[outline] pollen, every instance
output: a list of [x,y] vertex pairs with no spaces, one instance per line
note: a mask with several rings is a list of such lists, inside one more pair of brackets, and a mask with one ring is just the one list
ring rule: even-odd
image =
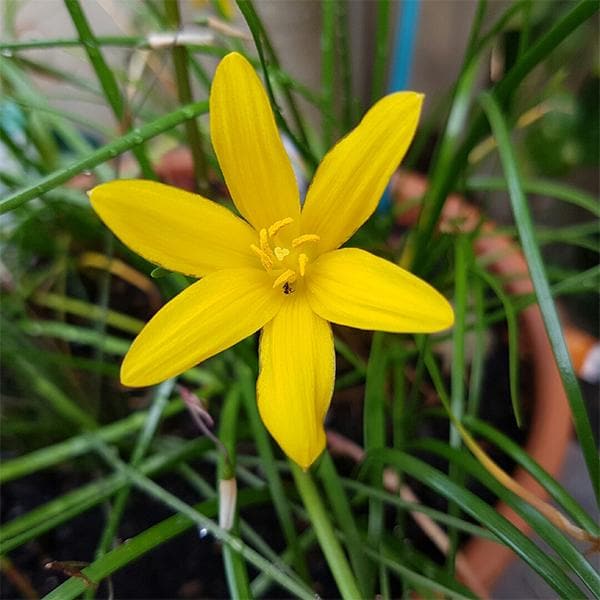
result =
[[292,248],[296,248],[306,243],[312,243],[320,241],[320,236],[313,234],[304,234],[292,240]]

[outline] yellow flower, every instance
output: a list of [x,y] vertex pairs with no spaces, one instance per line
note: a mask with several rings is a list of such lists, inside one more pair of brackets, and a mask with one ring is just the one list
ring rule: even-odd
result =
[[258,405],[263,422],[285,453],[303,468],[308,468],[325,448],[323,423],[332,395],[335,371],[334,345],[330,322],[363,329],[396,332],[434,332],[450,327],[454,315],[448,302],[428,284],[394,264],[357,248],[338,249],[374,211],[389,179],[414,137],[423,97],[413,92],[394,93],[380,100],[367,113],[359,125],[328,153],[319,167],[301,209],[297,185],[264,90],[252,67],[240,54],[231,53],[222,60],[215,75],[210,96],[210,125],[212,142],[227,185],[241,218],[209,199],[161,184],[143,180],[115,181],[95,187],[90,194],[92,205],[104,222],[126,244],[153,263],[200,279],[163,307],[135,339],[122,365],[121,380],[127,386],[147,386],[177,375],[263,328],[260,340],[260,372],[257,383]]

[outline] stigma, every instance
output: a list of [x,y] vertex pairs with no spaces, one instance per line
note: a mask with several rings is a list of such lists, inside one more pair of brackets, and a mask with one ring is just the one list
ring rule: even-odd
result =
[[293,237],[289,234],[289,227],[293,222],[293,218],[287,217],[273,223],[270,227],[261,229],[258,233],[258,243],[250,246],[252,252],[256,255],[264,269],[273,276],[273,288],[281,288],[282,293],[286,295],[294,293],[306,274],[308,265],[314,253],[314,245],[321,240],[317,234],[306,233]]

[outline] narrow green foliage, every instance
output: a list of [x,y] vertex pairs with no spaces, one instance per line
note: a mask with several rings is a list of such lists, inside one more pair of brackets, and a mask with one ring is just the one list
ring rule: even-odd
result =
[[[385,400],[386,366],[384,340],[384,334],[376,331],[373,336],[367,371],[363,420],[363,432],[364,446],[367,456],[372,450],[386,447],[386,411]],[[369,502],[368,525],[368,533],[367,538],[370,545],[376,546],[382,535],[384,522],[383,503],[375,498],[371,498]],[[383,473],[374,468],[372,483],[377,488],[381,487]],[[371,580],[370,585],[372,586],[375,581]],[[371,595],[371,588],[369,588],[369,595]]]
[[[99,46],[78,0],[64,0],[67,9],[78,32],[81,43],[96,74],[108,103],[112,110],[120,128],[124,130],[130,129],[132,119],[132,115],[127,113],[127,108],[113,72],[105,61]],[[155,179],[156,177],[142,144],[133,148],[133,152],[138,161],[144,177],[150,179]]]
[[493,291],[502,303],[507,325],[508,339],[509,371],[509,382],[511,399],[513,411],[517,425],[521,428],[523,423],[521,404],[519,393],[519,337],[517,316],[510,298],[504,291],[495,278],[484,270],[476,267],[475,272]]
[[[207,165],[203,150],[203,144],[197,119],[190,119],[184,123],[192,156],[196,183],[199,191],[207,192],[208,188],[208,176]],[[179,100],[181,104],[190,104],[193,100],[192,90],[188,70],[188,51],[184,46],[176,45],[172,47],[172,54]],[[174,30],[179,30],[182,26],[178,0],[164,0],[164,7],[168,25]]]
[[483,94],[480,99],[495,135],[508,186],[511,203],[519,235],[546,328],[571,409],[575,428],[585,459],[596,497],[600,500],[600,463],[589,418],[578,382],[574,372],[546,274],[544,265],[536,239],[534,226],[522,184],[518,165],[512,148],[506,123],[497,102],[491,94]]
[[368,562],[363,551],[364,541],[360,533],[344,488],[333,461],[329,453],[325,452],[320,461],[317,472],[325,491],[328,501],[332,508],[336,520],[344,535],[346,548],[362,597],[367,597],[367,584],[369,576]]
[[[451,402],[451,411],[460,422],[465,411],[465,376],[467,369],[465,354],[465,327],[468,302],[468,280],[469,264],[472,259],[468,237],[459,234],[456,238],[454,255],[455,283],[454,289],[455,307],[455,320],[452,337],[453,355],[452,361]],[[452,527],[449,531],[449,548],[446,567],[449,573],[454,574],[456,556],[458,545],[458,531]],[[450,443],[452,447],[458,448],[461,444],[460,434],[455,426],[451,423],[450,434]],[[461,473],[450,464],[449,477],[459,484],[464,485],[465,479]],[[459,516],[460,512],[455,504],[449,503],[448,512],[451,516]]]
[[12,194],[0,201],[0,214],[5,213],[35,198],[43,196],[47,192],[64,183],[76,175],[93,168],[137,146],[145,141],[173,128],[177,125],[208,111],[208,102],[203,101],[194,103],[181,107],[177,110],[136,129],[93,152],[65,168],[59,169],[33,184],[19,191]]
[[246,413],[249,419],[257,449],[264,467],[276,514],[284,536],[294,556],[294,565],[303,578],[308,579],[308,569],[304,557],[299,551],[297,534],[292,515],[280,475],[275,465],[275,459],[271,443],[266,430],[260,418],[256,404],[256,391],[254,379],[247,365],[239,364],[238,371],[241,382],[241,391]]
[[[112,574],[140,557],[188,530],[194,526],[194,521],[182,514],[177,514],[128,539],[126,544],[122,544],[110,552],[97,559],[82,571],[91,581],[100,583]],[[45,596],[43,600],[73,600],[81,595],[86,589],[86,583],[82,578],[72,577]],[[261,504],[266,499],[266,491],[248,490],[242,490],[239,496],[239,502],[241,506],[250,506]],[[210,518],[214,518],[218,510],[216,499],[205,501],[194,506],[194,510]]]
[[402,469],[416,479],[423,482],[441,495],[456,502],[463,510],[481,523],[485,523],[488,528],[497,535],[500,540],[514,551],[534,569],[563,597],[582,597],[582,592],[571,581],[558,566],[556,561],[552,560],[530,540],[508,521],[475,495],[454,482],[445,475],[422,461],[404,453],[388,449],[383,449],[374,452],[367,457],[367,465],[372,462],[377,465],[385,462],[400,465]]
[[389,0],[377,0],[376,17],[375,50],[371,96],[372,103],[376,101],[384,95],[385,91],[388,63],[389,41],[390,37],[391,3]]
[[[226,453],[220,452],[218,466],[218,473],[219,487],[223,481],[235,481],[235,471],[237,428],[241,403],[240,388],[236,386],[231,388],[225,399],[220,415],[219,438]],[[245,562],[242,557],[229,546],[224,546],[223,551],[223,558],[227,582],[231,598],[251,598],[248,575]],[[238,536],[240,531],[237,515],[237,497],[233,509],[235,515],[231,533]],[[232,503],[231,497],[227,498],[219,496],[220,511],[222,511],[222,502]]]
[[[89,186],[119,177],[155,177],[151,161],[175,145],[188,145],[192,156],[189,178],[203,194],[232,205],[223,184],[207,174],[220,169],[202,134],[208,101],[193,102],[194,93],[209,95],[214,64],[233,50],[242,53],[262,75],[279,130],[301,155],[306,176],[316,168],[320,154],[355,125],[361,106],[352,89],[365,78],[352,68],[371,63],[366,92],[375,101],[385,94],[395,6],[390,0],[378,0],[362,10],[348,0],[330,0],[320,5],[320,84],[313,89],[294,78],[282,64],[259,5],[251,0],[237,0],[243,27],[176,0],[152,0],[137,4],[130,35],[98,35],[87,2],[63,0],[74,29],[73,36],[20,40],[18,2],[9,0],[3,8],[0,81],[6,93],[0,104],[0,144],[8,160],[0,169],[3,223],[0,268],[3,307],[1,356],[4,361],[2,447],[9,457],[0,468],[0,482],[18,491],[19,479],[55,478],[61,491],[2,525],[0,551],[28,575],[19,556],[100,505],[105,509],[94,558],[81,577],[71,577],[46,596],[49,600],[120,596],[107,578],[197,527],[209,534],[193,543],[212,548],[217,567],[232,598],[284,596],[312,599],[316,593],[347,598],[475,598],[454,571],[460,542],[469,535],[506,546],[563,598],[599,597],[600,579],[587,558],[555,525],[560,517],[508,490],[517,488],[478,461],[466,429],[531,475],[572,523],[574,537],[600,535],[598,523],[566,489],[491,421],[484,421],[487,385],[500,387],[489,352],[498,322],[507,328],[510,396],[516,423],[522,425],[519,373],[519,311],[539,303],[594,488],[600,498],[600,470],[590,422],[563,337],[554,299],[569,294],[583,311],[597,299],[600,268],[587,262],[600,248],[597,225],[600,209],[594,194],[546,177],[527,138],[510,133],[514,123],[520,132],[532,105],[545,114],[536,126],[577,122],[580,129],[561,140],[578,148],[593,128],[585,94],[564,79],[578,48],[590,48],[598,0],[539,6],[529,0],[515,0],[499,11],[487,0],[477,2],[461,66],[451,90],[432,98],[403,168],[426,170],[428,186],[424,196],[396,207],[399,214],[423,202],[417,226],[406,233],[394,224],[397,213],[377,214],[349,244],[367,248],[421,274],[454,305],[454,328],[430,336],[375,333],[368,353],[369,333],[349,334],[334,324],[338,371],[327,430],[365,447],[359,464],[326,450],[309,472],[286,460],[267,432],[258,411],[256,335],[177,377],[205,402],[218,428],[212,440],[189,429],[173,379],[153,389],[129,391],[118,382],[121,361],[157,304],[111,270],[84,268],[86,252],[100,253],[149,276],[164,302],[191,284],[191,278],[135,260],[96,218],[77,175],[91,175]],[[444,207],[449,193],[474,194],[482,207],[502,199],[507,191],[516,226],[493,226],[498,235],[520,238],[536,293],[515,295],[505,292],[512,276],[491,272],[498,255],[478,255],[491,233],[483,218],[476,224],[448,221]],[[120,544],[130,503],[139,496],[174,513]],[[426,519],[446,532],[449,542],[444,562],[432,556],[409,536]],[[583,219],[574,225],[534,226],[528,204],[549,200],[555,209],[569,208]],[[350,24],[368,12],[375,26],[367,57],[355,56]],[[525,521],[534,534],[525,533],[474,492],[483,487]],[[90,69],[81,77],[55,57],[66,51],[84,59]],[[494,67],[487,93],[475,98],[493,48]],[[597,75],[589,61],[578,62],[574,80],[592,80]],[[583,265],[552,258],[556,244],[586,261]],[[60,107],[73,93],[91,109],[83,114]],[[483,139],[493,149],[485,163],[469,158]],[[194,506],[172,492],[181,485],[195,496]],[[80,483],[64,487],[63,475],[75,469]],[[572,93],[573,110],[565,113],[558,99]],[[574,169],[591,160],[574,152]],[[442,501],[443,509],[427,505],[432,496]],[[537,76],[556,72],[540,87]],[[107,108],[115,121],[102,122]],[[408,497],[413,485],[420,500]]]
[[323,147],[328,148],[332,145],[334,132],[333,127],[336,121],[334,107],[335,96],[334,92],[335,80],[336,51],[335,42],[335,28],[336,24],[335,17],[337,1],[322,3],[321,55],[321,89],[325,105],[323,113],[322,130],[323,128]]

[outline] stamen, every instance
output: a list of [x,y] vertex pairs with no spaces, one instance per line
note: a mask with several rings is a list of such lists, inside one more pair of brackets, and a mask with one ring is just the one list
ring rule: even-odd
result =
[[309,260],[307,255],[303,253],[300,253],[298,257],[300,275],[303,276],[305,275],[305,271],[308,260]]
[[281,262],[284,258],[290,254],[290,252],[288,248],[275,247],[273,251],[277,259]]
[[250,247],[253,252],[259,257],[264,268],[268,271],[270,271],[273,265],[273,263],[268,255],[259,248],[253,244],[251,244]]
[[296,274],[293,270],[287,269],[275,280],[273,284],[273,288],[275,288],[286,283],[293,283],[296,279]]
[[305,234],[295,238],[292,242],[292,247],[295,248],[305,243],[316,242],[320,241],[320,236],[313,234]]
[[267,231],[264,227],[259,233],[260,249],[267,255],[272,262],[275,262],[275,257],[269,245]]
[[269,237],[273,237],[283,228],[293,222],[293,219],[290,217],[288,217],[283,219],[279,220],[274,223],[269,227],[268,232]]

